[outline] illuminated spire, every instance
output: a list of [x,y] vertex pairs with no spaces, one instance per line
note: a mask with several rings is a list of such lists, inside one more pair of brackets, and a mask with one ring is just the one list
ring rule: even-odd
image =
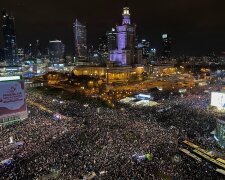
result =
[[122,13],[123,19],[122,23],[123,25],[126,24],[131,24],[130,19],[130,12],[129,7],[124,7],[123,10],[123,15]]
[[129,15],[130,17],[129,7],[124,7],[123,10],[123,15],[122,13],[123,17],[125,15]]

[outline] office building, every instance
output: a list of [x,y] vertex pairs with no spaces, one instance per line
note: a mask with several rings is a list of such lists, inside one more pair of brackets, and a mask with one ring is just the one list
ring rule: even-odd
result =
[[217,141],[220,146],[224,148],[225,146],[225,120],[223,119],[217,119],[216,128],[216,135],[215,133],[214,137]]
[[168,34],[164,34],[162,35],[163,45],[163,49],[162,56],[165,58],[170,58],[171,54],[172,39],[170,35]]
[[151,49],[150,46],[150,42],[148,40],[144,39],[143,38],[139,44],[138,42],[138,48],[142,50],[142,57],[145,59],[149,59]]
[[105,37],[101,37],[100,39],[99,37],[98,51],[100,54],[106,53],[108,51],[107,40],[106,41]]
[[18,48],[17,53],[18,58],[20,62],[24,59],[25,55],[24,50],[23,48]]
[[157,50],[155,48],[151,48],[149,58],[151,62],[157,61],[157,57],[156,56]]
[[39,40],[36,40],[35,49],[35,56],[36,58],[40,58],[41,56],[40,42]]
[[2,12],[2,28],[4,44],[4,54],[5,60],[8,66],[13,66],[18,65],[17,50],[16,36],[15,27],[15,21],[14,17],[8,14],[7,13],[4,9]]
[[61,42],[63,41],[57,40],[53,40],[55,41],[49,41],[49,56],[51,64],[58,64],[63,63],[63,59],[65,54],[65,45]]
[[117,49],[117,44],[116,37],[117,39],[116,34],[116,29],[114,28],[112,28],[112,30],[107,32],[106,34],[107,36],[107,41],[108,51],[111,51]]
[[3,62],[4,60],[4,50],[2,49],[0,49],[0,62]]
[[34,55],[33,45],[31,43],[27,45],[26,46],[24,50],[25,56],[25,58],[32,58]]
[[74,38],[75,50],[75,57],[87,57],[87,31],[86,26],[81,23],[76,19],[73,25]]
[[98,53],[100,57],[99,58],[100,64],[105,64],[108,59],[108,54],[109,56],[108,49],[108,42],[106,37],[102,37],[100,38],[99,38]]

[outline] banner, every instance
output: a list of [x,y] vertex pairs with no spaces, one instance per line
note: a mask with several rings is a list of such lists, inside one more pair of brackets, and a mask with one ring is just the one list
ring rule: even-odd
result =
[[27,112],[26,99],[25,94],[24,81],[20,80],[18,81],[10,81],[0,82],[0,119],[7,117],[14,116],[19,116],[22,114],[26,116],[27,116]]

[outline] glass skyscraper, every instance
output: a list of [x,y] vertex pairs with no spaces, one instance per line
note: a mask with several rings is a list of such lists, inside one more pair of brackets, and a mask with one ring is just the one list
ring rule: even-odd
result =
[[150,42],[148,40],[144,39],[143,38],[139,44],[138,42],[138,48],[142,49],[142,54],[143,58],[148,59],[150,55]]
[[116,29],[114,28],[112,28],[112,30],[107,32],[106,34],[107,36],[107,41],[108,51],[115,50],[117,47],[116,41],[117,43],[116,38],[116,34],[117,36]]
[[171,54],[171,50],[172,40],[171,36],[168,34],[164,34],[162,35],[163,45],[163,49],[162,56],[165,58],[170,58]]
[[87,57],[87,31],[86,26],[81,23],[76,19],[73,25],[74,38],[75,50],[75,56],[78,57]]
[[63,63],[60,61],[62,61],[65,54],[65,45],[61,42],[63,41],[57,40],[53,40],[55,41],[50,41],[49,44],[49,54],[50,60],[52,64],[56,64]]
[[5,10],[3,10],[2,13],[2,28],[4,43],[4,57],[6,61],[7,65],[11,66],[18,65],[17,50],[16,36],[15,27],[15,22],[14,17],[7,14]]

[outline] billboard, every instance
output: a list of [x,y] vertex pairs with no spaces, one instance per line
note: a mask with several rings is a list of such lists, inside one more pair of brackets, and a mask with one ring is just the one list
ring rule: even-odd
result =
[[221,110],[225,109],[225,93],[223,92],[212,92],[211,95],[211,106],[215,106],[216,107],[220,110]]
[[0,81],[0,120],[6,119],[11,117],[15,117],[22,120],[26,118],[27,118],[27,108],[26,101],[25,90],[24,81],[22,80],[16,80],[11,81]]

